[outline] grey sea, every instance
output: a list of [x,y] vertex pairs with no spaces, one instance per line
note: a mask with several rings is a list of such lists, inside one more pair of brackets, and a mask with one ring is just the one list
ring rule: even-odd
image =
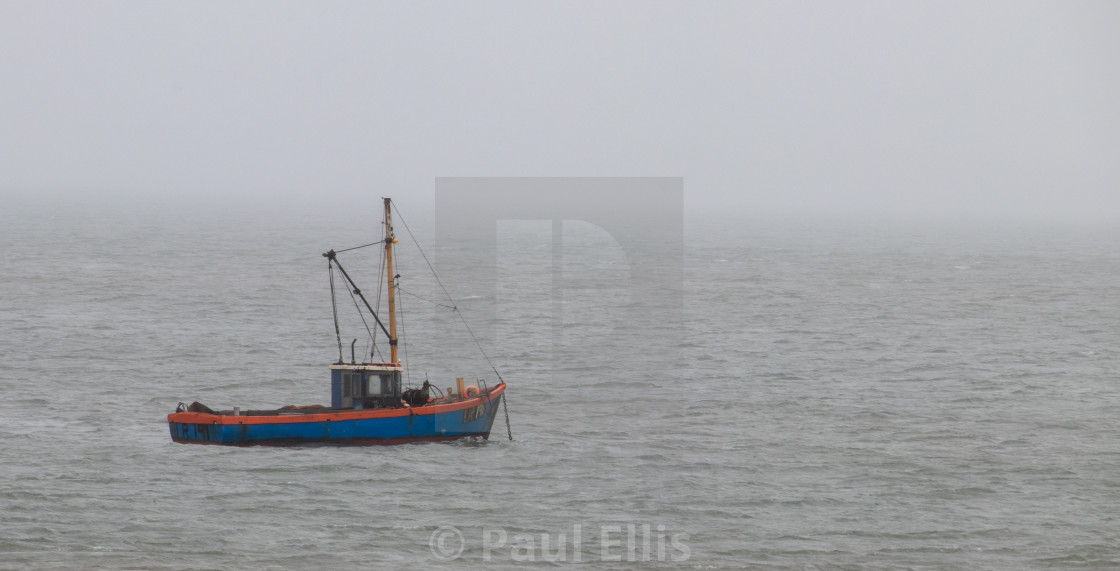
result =
[[[987,569],[1117,567],[1120,557],[1120,230],[1100,223],[752,220],[685,214],[682,258],[666,260],[665,283],[679,303],[638,299],[626,254],[603,229],[581,222],[507,221],[497,228],[495,286],[475,289],[456,280],[455,262],[435,246],[432,208],[402,206],[402,215],[431,257],[486,354],[507,383],[511,442],[500,414],[489,440],[379,447],[234,448],[172,444],[165,419],[178,403],[196,400],[215,408],[329,404],[327,365],[351,353],[376,353],[345,289],[337,291],[341,336],[334,335],[325,251],[373,242],[381,231],[378,203],[290,210],[272,207],[46,200],[5,204],[0,220],[0,568],[222,569],[551,567],[569,563],[591,568],[848,568]],[[450,386],[458,376],[496,382],[495,374],[459,321],[418,253],[401,240],[399,268],[408,381]],[[377,247],[339,254],[366,293],[376,291]]]

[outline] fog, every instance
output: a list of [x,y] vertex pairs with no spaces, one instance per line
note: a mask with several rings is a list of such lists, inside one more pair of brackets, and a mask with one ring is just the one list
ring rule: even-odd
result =
[[683,176],[686,210],[696,213],[894,217],[1117,218],[1120,210],[1120,52],[1120,4],[1113,2],[529,2],[0,2],[0,197],[10,204],[33,199],[339,207],[386,195],[430,205],[437,176]]

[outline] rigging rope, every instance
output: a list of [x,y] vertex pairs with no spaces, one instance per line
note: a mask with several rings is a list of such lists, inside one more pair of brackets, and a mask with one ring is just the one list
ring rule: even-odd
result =
[[[384,271],[386,258],[385,257],[385,249],[379,249],[380,253],[379,258],[379,264],[377,286],[377,292],[375,300],[377,310],[380,311],[381,296],[384,283],[380,278]],[[376,329],[374,332],[374,336],[371,340],[376,349]],[[371,351],[371,362],[373,359],[373,351]],[[384,243],[384,239],[383,241],[377,243]]]
[[[408,343],[404,343],[402,348],[403,352],[403,363],[406,374],[406,381],[411,387],[410,368],[408,365],[407,351]],[[405,329],[403,305],[400,300],[397,300],[398,312],[400,314],[401,328],[401,333],[400,337],[406,337]],[[396,287],[399,291],[399,286]]]
[[398,292],[407,294],[411,296],[426,302],[437,306],[446,308],[454,310],[457,307],[433,301],[415,294],[409,291],[402,289],[398,284],[397,288]]
[[336,254],[339,253],[350,251],[367,247],[384,243],[384,240],[371,243],[335,251]]
[[459,316],[468,332],[476,344],[480,352],[497,376],[500,381],[505,382],[501,375],[496,368],[492,361],[488,356],[467,322],[451,295],[443,284],[433,266],[420,246],[419,242],[412,233],[407,223],[403,218],[394,202],[392,206],[396,212],[398,218],[404,226],[412,242],[417,248],[436,280],[441,289],[452,304],[452,310]]
[[339,363],[343,363],[343,358],[341,341],[336,300],[334,280],[334,270],[333,261],[328,258],[328,267],[330,279],[331,298],[332,304],[332,310],[336,334],[336,338],[339,350]]
[[[357,312],[367,331],[367,333],[372,342],[373,339],[373,331],[369,326],[359,305],[354,293],[348,285],[347,288],[348,292],[355,306]],[[372,351],[371,353],[371,359],[372,357]]]

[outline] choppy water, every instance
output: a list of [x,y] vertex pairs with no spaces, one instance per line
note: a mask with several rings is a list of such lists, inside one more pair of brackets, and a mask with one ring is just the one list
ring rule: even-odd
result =
[[[171,444],[164,417],[180,401],[199,400],[213,406],[273,406],[327,402],[327,364],[337,358],[322,251],[375,240],[377,207],[371,202],[366,225],[339,208],[300,213],[83,204],[15,205],[0,214],[0,568],[369,568],[550,565],[556,560],[596,567],[840,567],[989,568],[1117,566],[1120,555],[1120,234],[1105,227],[748,223],[687,219],[682,322],[654,352],[682,365],[652,370],[627,351],[627,336],[652,325],[628,321],[625,259],[601,235],[577,224],[565,225],[563,316],[554,328],[548,224],[510,223],[500,229],[499,293],[456,291],[469,317],[472,300],[497,301],[496,321],[479,325],[488,351],[510,385],[509,406],[515,441],[507,442],[500,416],[490,441],[352,448],[239,449]],[[474,352],[469,339],[448,351],[409,344],[414,378],[486,377],[487,366],[462,372],[439,355]],[[407,317],[406,334],[447,325],[437,307]],[[406,284],[420,264],[402,259]],[[427,297],[437,292],[417,278],[415,292]],[[406,212],[420,228],[427,213]],[[425,303],[405,296],[406,311]]]

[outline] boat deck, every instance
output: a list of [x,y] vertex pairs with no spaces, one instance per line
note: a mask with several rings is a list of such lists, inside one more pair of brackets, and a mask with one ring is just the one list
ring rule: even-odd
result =
[[[362,410],[370,411],[375,410],[388,410],[410,408],[406,406],[394,407],[368,407],[359,409],[351,408],[333,408],[323,405],[290,405],[276,409],[241,410],[237,412],[233,410],[213,410],[197,401],[181,410],[188,412],[197,412],[222,416],[294,416],[351,412]],[[445,396],[431,399],[426,403],[412,408],[423,408],[438,405],[456,403],[478,397],[461,398],[453,396]],[[482,396],[487,396],[493,391],[495,386],[480,390]]]

